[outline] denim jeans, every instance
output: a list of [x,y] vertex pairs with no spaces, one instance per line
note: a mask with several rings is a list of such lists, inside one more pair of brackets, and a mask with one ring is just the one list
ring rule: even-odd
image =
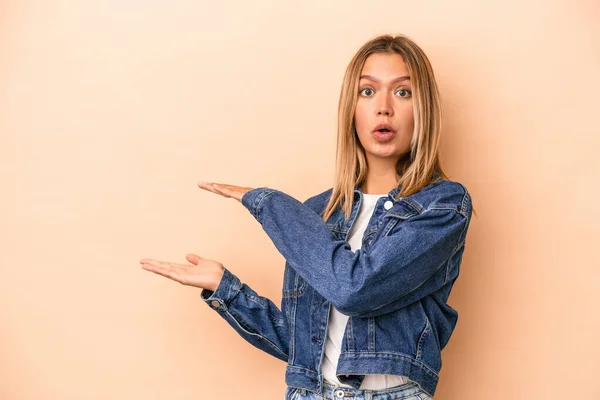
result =
[[286,388],[284,400],[398,400],[431,400],[432,398],[428,395],[413,381],[390,388],[378,390],[359,390],[352,388],[342,387],[323,381],[323,393],[319,394],[307,390],[289,386]]

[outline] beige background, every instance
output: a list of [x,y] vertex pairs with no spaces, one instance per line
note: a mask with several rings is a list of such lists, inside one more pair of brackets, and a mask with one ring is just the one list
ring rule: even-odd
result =
[[444,101],[443,161],[450,176],[468,186],[480,218],[473,218],[460,276],[449,302],[461,313],[456,331],[443,353],[444,363],[436,399],[599,399],[600,311],[598,178],[600,65],[600,7],[596,1],[506,1],[485,5],[476,0],[420,2],[276,1],[259,2],[7,0],[0,7],[0,238],[2,245],[0,256],[0,399],[282,399],[285,364],[248,344],[199,298],[199,291],[141,269],[138,260],[145,257],[181,262],[188,251],[221,261],[256,291],[279,304],[284,260],[243,205],[196,188],[196,180],[276,188],[303,200],[330,187],[333,178],[336,108],[343,72],[352,55],[365,41],[380,33],[407,33],[423,47],[434,65]]

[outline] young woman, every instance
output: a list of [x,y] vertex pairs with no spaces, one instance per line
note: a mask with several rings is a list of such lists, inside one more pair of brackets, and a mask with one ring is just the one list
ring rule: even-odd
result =
[[472,212],[471,197],[463,184],[449,180],[442,170],[438,151],[441,126],[440,100],[433,70],[424,52],[409,37],[383,35],[370,40],[359,49],[346,70],[339,103],[336,177],[333,187],[302,202],[280,191],[266,187],[255,188],[200,182],[199,188],[240,201],[261,225],[286,260],[280,310],[271,300],[259,295],[219,262],[188,253],[189,265],[141,259],[143,268],[185,284],[202,288],[201,298],[218,313],[247,341],[258,348],[287,362],[285,399],[429,399],[434,395],[441,367],[441,351],[447,344],[459,316],[446,302],[458,274]]

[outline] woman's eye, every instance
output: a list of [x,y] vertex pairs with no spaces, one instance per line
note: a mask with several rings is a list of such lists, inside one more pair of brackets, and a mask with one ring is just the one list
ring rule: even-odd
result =
[[[406,89],[401,89],[396,92],[397,93],[401,92],[400,97],[409,97],[413,94],[412,93],[410,90]],[[373,90],[370,88],[362,88],[364,89],[360,90],[360,94],[367,96],[367,97],[372,95],[373,94]]]

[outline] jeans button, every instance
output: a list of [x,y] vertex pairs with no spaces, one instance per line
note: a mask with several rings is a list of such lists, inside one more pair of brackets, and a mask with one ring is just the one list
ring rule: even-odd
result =
[[387,211],[388,210],[393,207],[393,202],[388,200],[384,203],[384,207]]
[[343,398],[344,396],[344,391],[341,389],[339,389],[335,391],[335,396],[338,398]]

